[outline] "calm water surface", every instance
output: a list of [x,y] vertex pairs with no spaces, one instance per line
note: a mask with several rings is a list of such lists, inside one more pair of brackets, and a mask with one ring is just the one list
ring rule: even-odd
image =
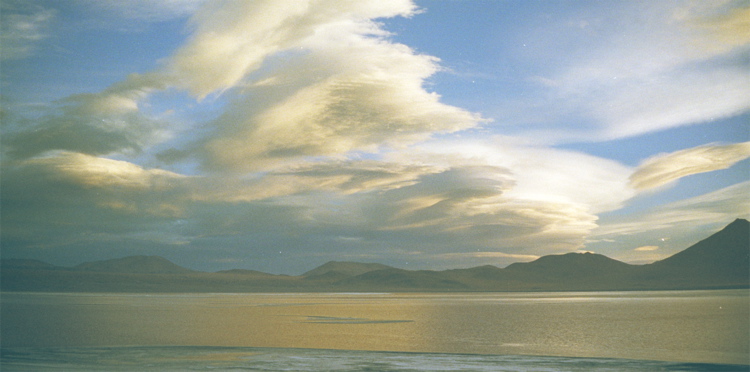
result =
[[216,347],[297,348],[378,351],[617,358],[702,363],[750,364],[750,298],[748,290],[703,291],[545,293],[391,294],[60,294],[2,293],[1,330],[2,348],[154,346],[182,346],[195,345]]

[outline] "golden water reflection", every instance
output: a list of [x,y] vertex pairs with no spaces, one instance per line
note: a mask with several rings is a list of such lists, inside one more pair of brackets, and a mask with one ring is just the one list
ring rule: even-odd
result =
[[750,301],[746,290],[721,291],[552,293],[394,294],[30,294],[2,293],[2,346],[88,346],[167,345],[235,346],[493,354],[521,354],[668,360],[673,361],[747,364],[750,345]]

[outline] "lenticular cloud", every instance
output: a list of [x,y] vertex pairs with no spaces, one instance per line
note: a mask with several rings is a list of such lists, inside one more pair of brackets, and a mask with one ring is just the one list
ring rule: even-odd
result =
[[750,142],[746,142],[728,145],[707,145],[683,150],[667,154],[661,154],[645,160],[630,177],[630,183],[635,189],[644,190],[659,187],[690,175],[728,168],[738,162],[750,157]]

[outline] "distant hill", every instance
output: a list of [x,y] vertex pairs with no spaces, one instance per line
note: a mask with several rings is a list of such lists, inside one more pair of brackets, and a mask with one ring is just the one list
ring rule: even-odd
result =
[[635,266],[603,256],[602,254],[586,253],[570,253],[559,255],[550,255],[541,257],[534,261],[526,263],[514,263],[505,268],[506,273],[518,281],[534,284],[534,288],[547,288],[557,290],[565,290],[572,288],[583,290],[621,289],[631,288],[632,284],[628,279]]
[[392,267],[377,263],[366,263],[334,261],[330,261],[301,275],[304,277],[310,279],[318,278],[319,279],[328,279],[350,277],[359,275],[376,270],[390,269]]
[[161,274],[179,274],[194,273],[195,271],[177,265],[162,257],[156,256],[130,256],[121,258],[99,261],[83,263],[74,267],[73,270],[119,273]]
[[254,270],[238,269],[231,269],[229,270],[223,270],[215,272],[218,274],[241,275],[248,276],[271,277],[278,276],[276,275]]
[[65,268],[58,266],[53,265],[39,260],[29,259],[2,259],[0,262],[0,269],[5,270],[21,269],[26,270],[60,270]]
[[0,287],[3,291],[96,292],[332,292],[359,291],[365,292],[400,291],[546,291],[750,288],[750,221],[738,219],[713,235],[668,258],[646,265],[631,265],[594,253],[573,253],[545,256],[531,262],[513,264],[503,269],[489,265],[471,268],[439,271],[425,270],[404,270],[381,264],[331,261],[298,276],[275,275],[251,270],[236,269],[212,273],[199,272],[179,266],[162,257],[154,256],[136,256],[86,263],[70,268],[55,266],[41,261],[21,259],[2,259]]
[[513,263],[504,269],[508,271],[523,273],[534,276],[540,279],[554,280],[576,278],[587,278],[593,276],[601,276],[624,272],[633,266],[610,258],[603,255],[590,253],[570,253],[559,255],[550,255],[541,257],[534,261],[525,263]]
[[407,288],[418,288],[421,290],[471,290],[471,286],[449,277],[438,271],[423,270],[415,271],[393,268],[370,271],[366,273],[339,281],[337,284],[344,288],[348,288],[360,291],[381,291],[385,290],[392,291]]

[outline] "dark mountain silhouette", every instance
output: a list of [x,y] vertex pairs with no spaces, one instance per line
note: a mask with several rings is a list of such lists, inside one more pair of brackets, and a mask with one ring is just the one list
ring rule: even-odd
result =
[[503,269],[489,265],[471,268],[439,271],[425,270],[404,270],[380,264],[331,261],[299,276],[276,275],[250,270],[235,269],[212,273],[195,271],[177,265],[164,258],[156,256],[136,256],[86,263],[70,268],[57,266],[35,260],[17,259],[2,259],[0,287],[3,291],[136,292],[230,292],[409,291],[546,291],[750,288],[750,221],[738,219],[713,235],[670,257],[647,265],[631,265],[594,253],[573,253],[545,256],[531,262],[513,264]]
[[541,257],[534,261],[525,263],[514,263],[508,266],[505,270],[516,272],[520,272],[543,279],[553,280],[571,278],[587,278],[593,276],[599,276],[623,272],[631,268],[631,265],[610,258],[603,255],[590,253],[569,253],[560,255],[550,255]]
[[707,268],[734,269],[738,263],[745,264],[741,266],[747,268],[749,263],[750,255],[750,222],[743,219],[737,219],[720,231],[684,250],[670,257],[653,263],[653,267],[678,267],[693,270],[702,270]]
[[83,263],[74,267],[73,270],[120,273],[162,274],[178,274],[193,273],[194,271],[177,265],[162,257],[156,256],[130,256],[121,258],[99,261]]
[[667,281],[681,286],[702,285],[711,285],[719,286],[734,283],[738,285],[749,282],[750,274],[750,222],[743,219],[737,219],[720,231],[682,251],[665,259],[644,266],[643,274],[647,279],[654,280]]
[[630,287],[632,283],[628,279],[635,266],[598,254],[590,253],[566,253],[568,254],[543,256],[534,261],[525,263],[514,263],[505,268],[506,274],[511,274],[517,280],[527,283],[533,283],[535,288],[547,288],[557,290],[563,290],[567,288],[575,288],[583,290],[612,289],[622,289]]

